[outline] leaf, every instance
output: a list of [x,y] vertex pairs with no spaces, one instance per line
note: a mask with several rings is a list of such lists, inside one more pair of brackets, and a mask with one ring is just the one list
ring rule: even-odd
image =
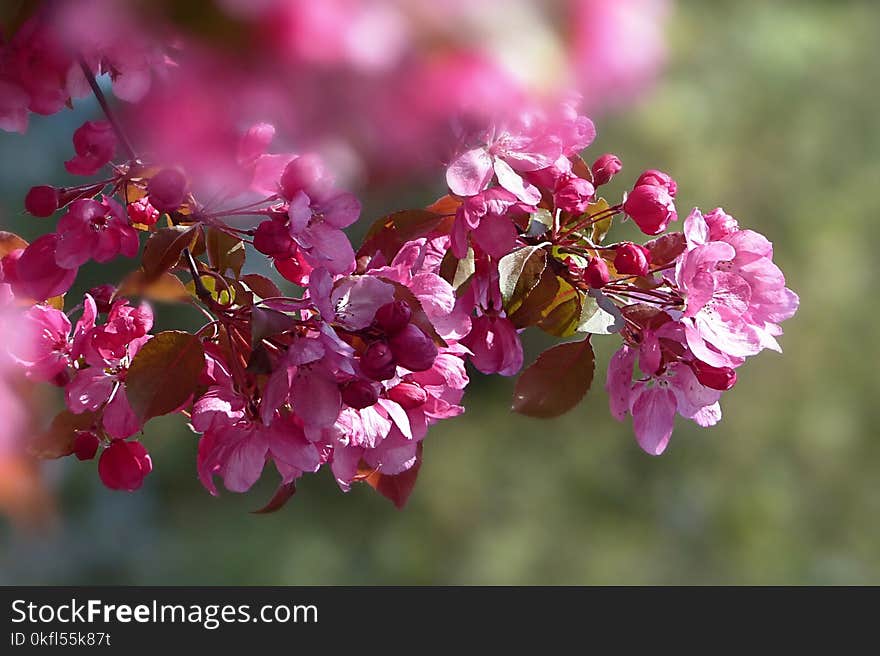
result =
[[55,296],[48,299],[44,302],[48,306],[60,311],[64,311],[65,300],[66,294],[60,294],[62,295]]
[[362,479],[381,494],[393,502],[399,511],[404,508],[414,488],[422,462],[422,443],[418,443],[416,461],[411,468],[397,475],[386,475],[374,470]]
[[196,225],[185,227],[173,227],[160,229],[151,235],[145,246],[142,261],[143,270],[148,280],[157,278],[177,264],[184,249],[192,246],[197,236]]
[[137,270],[128,275],[120,285],[116,293],[116,297],[123,296],[140,296],[153,301],[166,302],[184,302],[190,300],[190,294],[179,278],[167,271],[154,280],[149,280],[143,270]]
[[608,297],[598,290],[590,290],[589,294],[582,297],[582,308],[579,323],[576,330],[581,332],[606,335],[619,332],[623,326],[624,320],[620,310]]
[[244,242],[240,239],[229,235],[214,228],[208,228],[205,233],[206,248],[209,260],[213,268],[222,275],[226,275],[227,271],[231,271],[236,279],[240,276],[246,257]]
[[686,249],[686,239],[683,232],[672,232],[661,236],[646,243],[645,246],[650,251],[651,257],[651,263],[653,267],[661,267],[671,263]]
[[251,342],[254,346],[260,343],[263,339],[288,331],[292,330],[298,325],[294,318],[282,312],[260,306],[256,306],[252,308],[251,331]]
[[157,334],[142,347],[133,360],[126,378],[126,394],[133,410],[142,423],[152,418],[173,412],[187,401],[197,388],[201,374],[205,367],[204,349],[201,342],[196,336],[180,331],[165,331]]
[[569,337],[576,333],[582,310],[582,300],[583,294],[570,285],[566,280],[558,278],[559,290],[556,296],[544,311],[545,317],[537,324],[539,328],[552,335],[559,337]]
[[[592,225],[591,239],[594,244],[600,244],[611,229],[613,221],[613,215],[609,214],[607,217],[598,221]],[[588,215],[595,216],[603,212],[607,211],[610,207],[608,203],[604,198],[600,198],[596,202],[589,205],[587,211]]]
[[542,234],[554,226],[554,217],[548,209],[544,208],[540,208],[535,212],[530,215],[530,222],[528,228],[528,233],[533,236]]
[[[221,305],[229,307],[236,298],[234,286],[230,284],[229,289],[218,283],[217,279],[213,276],[207,275],[200,275],[199,277],[203,286],[208,292],[212,299]],[[192,297],[198,298],[194,282],[191,280],[185,284],[185,288]]]
[[445,195],[426,208],[428,211],[443,215],[454,215],[462,204],[462,200],[452,195]]
[[457,259],[451,250],[448,251],[441,262],[439,274],[441,277],[452,285],[453,289],[457,290],[468,281],[475,272],[474,250],[469,247],[467,254],[463,259]]
[[289,483],[280,485],[273,496],[267,504],[261,508],[252,512],[252,514],[268,514],[276,512],[282,508],[294,495],[296,491],[296,486],[294,481]]
[[282,292],[272,280],[260,274],[245,274],[241,279],[253,293],[263,299],[279,297],[283,296]]
[[0,258],[2,258],[14,251],[26,248],[28,246],[28,242],[12,232],[0,231]]
[[536,325],[545,318],[548,309],[553,303],[559,293],[561,281],[550,267],[545,267],[538,282],[525,296],[515,308],[511,307],[507,314],[515,327],[520,328]]
[[538,283],[543,272],[547,265],[547,254],[544,248],[548,243],[543,243],[538,245],[525,247],[512,252],[500,259],[498,264],[499,276],[499,283],[502,297],[506,305],[518,295],[521,299]]
[[72,413],[68,410],[63,410],[55,416],[48,430],[35,436],[28,444],[28,450],[31,455],[41,459],[55,459],[72,454],[74,449],[74,442],[78,431],[88,430],[95,425],[95,413],[89,412],[77,415]]
[[512,409],[517,413],[536,418],[550,418],[559,416],[575,407],[583,398],[591,386],[594,373],[594,356],[589,337],[581,341],[559,344],[543,352],[533,364],[523,371],[516,383]]
[[451,229],[453,217],[426,210],[404,210],[379,219],[370,228],[361,247],[357,253],[357,257],[371,256],[377,251],[381,252],[389,263],[406,242],[423,237],[435,232],[448,233]]

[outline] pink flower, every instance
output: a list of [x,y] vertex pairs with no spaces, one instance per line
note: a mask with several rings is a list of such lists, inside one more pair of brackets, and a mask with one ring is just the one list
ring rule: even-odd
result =
[[22,325],[23,337],[12,352],[13,357],[25,370],[29,378],[39,381],[51,381],[64,372],[71,363],[72,345],[70,340],[71,324],[68,318],[63,312],[47,306],[35,305],[25,312],[22,317]]
[[145,196],[139,200],[129,203],[127,207],[127,212],[131,223],[149,226],[155,225],[160,217],[160,212],[149,203],[149,198]]
[[460,341],[472,352],[471,361],[478,370],[485,374],[495,373],[506,376],[516,375],[523,366],[523,354],[522,346],[516,330],[511,321],[505,317],[484,314],[473,319],[471,332]]
[[126,441],[119,439],[114,439],[101,455],[98,466],[99,475],[104,485],[110,489],[132,492],[138,489],[142,486],[144,478],[152,471],[152,461],[144,446],[138,441]]
[[77,276],[77,268],[62,267],[57,264],[56,255],[60,240],[60,235],[52,233],[39,237],[26,248],[15,264],[16,279],[12,286],[16,295],[41,301],[63,294],[69,290]]
[[785,277],[773,261],[772,245],[761,235],[750,230],[738,230],[733,219],[718,209],[711,214],[717,234],[725,234],[719,241],[711,240],[709,225],[699,210],[694,210],[684,224],[688,247],[676,263],[675,280],[686,297],[686,308],[682,319],[688,344],[699,359],[715,367],[737,367],[744,357],[756,354],[765,348],[782,351],[775,338],[782,333],[779,323],[795,314],[799,302],[798,296],[785,286]]
[[83,199],[74,201],[59,222],[58,229],[59,238],[55,252],[55,258],[57,265],[66,269],[75,269],[91,259],[101,263],[109,261],[120,254],[129,257],[137,256],[139,241],[137,233],[130,225],[123,208],[112,198],[104,197],[101,203],[91,199]]
[[486,190],[466,198],[456,211],[451,238],[452,253],[460,258],[465,257],[469,246],[469,238],[485,252],[496,258],[503,257],[516,247],[517,231],[512,219],[517,216],[536,209],[531,206],[520,202],[514,194],[505,189],[498,187]]
[[65,167],[70,174],[89,176],[96,173],[114,158],[117,141],[114,131],[110,123],[105,121],[87,121],[74,132],[73,142],[76,153],[75,157],[65,162]]

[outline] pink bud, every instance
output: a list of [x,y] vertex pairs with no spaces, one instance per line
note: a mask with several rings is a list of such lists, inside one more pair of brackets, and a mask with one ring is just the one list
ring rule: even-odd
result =
[[699,360],[695,360],[689,363],[698,381],[706,387],[721,391],[727,391],[734,387],[737,381],[737,375],[734,369],[727,367],[715,367],[703,362]]
[[382,306],[375,312],[375,322],[387,335],[391,336],[396,334],[402,330],[410,321],[412,315],[412,311],[408,303],[401,300],[397,300]]
[[571,177],[564,182],[554,193],[554,199],[557,207],[565,211],[577,214],[585,212],[595,193],[594,187],[589,181],[576,177]]
[[289,257],[296,247],[286,226],[280,222],[271,220],[267,220],[260,223],[254,235],[254,239],[253,243],[256,250],[272,257]]
[[111,309],[113,296],[116,292],[116,288],[110,284],[103,284],[89,289],[88,293],[95,301],[98,312],[103,313],[109,313]]
[[33,187],[28,192],[25,199],[25,208],[27,212],[34,216],[43,218],[51,216],[58,208],[60,200],[59,193],[57,189],[51,186],[42,185]]
[[591,170],[593,177],[593,182],[595,186],[600,186],[606,184],[618,173],[623,169],[622,164],[618,157],[614,154],[606,153],[599,157],[592,165]]
[[100,477],[105,486],[111,489],[131,492],[140,488],[146,475],[152,470],[151,458],[142,444],[137,441],[126,441],[115,438],[110,445],[103,452],[99,460],[98,471]]
[[147,187],[149,202],[153,207],[161,212],[170,212],[178,209],[184,202],[187,190],[187,181],[183,173],[176,169],[169,168],[160,171],[149,180]]
[[294,253],[289,257],[276,257],[273,261],[276,268],[281,275],[286,279],[300,286],[307,286],[309,275],[313,269],[311,265],[304,260],[301,254],[298,250],[294,249]]
[[379,397],[375,384],[364,380],[354,380],[342,386],[341,391],[341,396],[344,403],[350,407],[356,409],[363,409],[371,406],[375,404]]
[[79,461],[91,460],[95,457],[99,444],[99,439],[93,432],[82,432],[76,436],[73,446],[75,455]]
[[127,207],[127,212],[131,223],[146,225],[151,226],[156,224],[160,216],[160,212],[150,204],[148,197],[144,197],[136,201],[129,203]]
[[609,282],[610,278],[609,270],[607,264],[603,258],[599,257],[592,257],[585,270],[585,279],[591,288],[599,289],[605,286]]
[[106,121],[87,121],[74,132],[73,141],[76,156],[65,162],[65,167],[69,173],[77,175],[93,175],[114,158],[117,140],[112,125]]
[[635,187],[646,185],[649,186],[658,186],[666,189],[670,196],[674,198],[677,192],[677,185],[674,179],[663,171],[653,170],[644,171],[635,183]]
[[438,352],[436,344],[420,329],[411,322],[389,340],[389,345],[399,365],[414,372],[429,370],[436,359]]
[[389,399],[397,403],[405,409],[414,409],[424,404],[427,399],[427,392],[420,386],[414,383],[400,383],[386,392]]
[[308,154],[300,156],[288,163],[282,174],[280,183],[283,195],[286,199],[292,199],[298,192],[302,191],[312,199],[316,199],[321,196],[321,192],[326,186],[327,179],[325,170],[319,158],[315,155]]
[[650,253],[645,247],[629,242],[623,242],[617,246],[614,262],[615,268],[619,274],[643,276],[647,275],[650,265]]
[[369,345],[364,353],[361,357],[360,363],[361,369],[364,375],[373,380],[386,380],[394,377],[396,370],[396,364],[394,354],[389,346],[386,342],[377,341]]
[[654,185],[644,184],[635,187],[628,196],[623,206],[624,210],[645,234],[656,235],[664,231],[670,221],[677,220],[677,215],[672,198],[665,187]]

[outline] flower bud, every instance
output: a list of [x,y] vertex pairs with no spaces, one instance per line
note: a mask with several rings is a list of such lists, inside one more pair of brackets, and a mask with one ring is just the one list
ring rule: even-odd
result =
[[151,458],[142,444],[137,441],[126,441],[119,439],[114,439],[110,445],[103,452],[99,460],[98,469],[99,476],[106,487],[116,490],[122,490],[131,492],[140,488],[146,475],[152,470]]
[[624,210],[645,234],[656,235],[664,231],[670,221],[677,220],[677,215],[672,198],[665,187],[656,185],[643,184],[635,187],[628,196],[623,206]]
[[288,257],[294,249],[295,245],[287,229],[281,222],[271,220],[267,220],[260,223],[256,230],[254,237],[253,244],[256,249],[262,253],[274,257]]
[[149,180],[147,187],[148,201],[153,207],[161,212],[170,212],[178,209],[184,202],[187,190],[187,181],[183,173],[176,169],[169,168],[161,170]]
[[387,335],[391,336],[396,334],[402,330],[410,321],[412,315],[412,311],[408,303],[402,300],[397,300],[382,306],[375,312],[375,322]]
[[414,409],[424,404],[427,399],[427,393],[422,387],[417,384],[404,382],[397,385],[387,391],[387,397],[398,404],[405,409]]
[[320,160],[316,155],[307,154],[298,157],[288,163],[283,172],[280,181],[283,196],[288,199],[292,199],[300,190],[314,200],[321,196],[321,192],[327,185],[326,172]]
[[396,364],[394,356],[391,349],[387,343],[381,341],[377,341],[369,345],[361,357],[360,362],[361,370],[365,376],[373,380],[386,380],[394,377],[396,370]]
[[607,264],[603,258],[599,257],[593,257],[586,268],[584,276],[590,287],[595,289],[599,289],[605,286],[610,281],[610,276]]
[[636,187],[643,186],[657,186],[665,188],[670,196],[674,198],[677,192],[677,185],[674,179],[664,172],[652,169],[646,171],[639,177],[634,186]]
[[156,224],[160,216],[160,212],[153,207],[150,203],[147,196],[136,201],[129,203],[127,207],[127,212],[131,223],[151,226]]
[[629,242],[623,242],[617,246],[614,262],[615,268],[619,274],[643,276],[647,275],[650,265],[650,253],[645,247]]
[[284,278],[293,283],[304,287],[308,285],[309,275],[314,268],[304,260],[301,253],[297,250],[293,249],[293,254],[288,257],[275,257],[274,264],[277,270]]
[[95,457],[99,444],[99,439],[93,432],[82,432],[77,435],[74,441],[73,447],[76,458],[81,461],[90,460]]
[[350,407],[356,409],[361,409],[369,407],[375,404],[379,397],[378,391],[375,384],[365,380],[358,379],[345,384],[341,388],[341,396],[344,403]]
[[595,188],[590,182],[584,179],[576,177],[571,177],[559,186],[554,194],[555,205],[562,210],[576,214],[580,214],[586,211],[589,204],[593,198],[595,193]]
[[593,177],[593,182],[595,186],[600,186],[606,184],[618,173],[622,170],[622,163],[616,155],[610,153],[606,153],[599,157],[592,165],[591,170]]
[[734,387],[737,381],[737,375],[734,369],[727,367],[715,367],[703,362],[699,360],[694,360],[690,365],[698,381],[706,387],[721,391],[727,391]]
[[59,192],[55,187],[44,185],[32,187],[28,192],[25,199],[25,208],[28,213],[36,217],[46,218],[50,216],[58,209],[60,202],[60,197]]
[[116,288],[110,284],[103,284],[90,289],[87,293],[94,299],[98,312],[103,313],[109,313],[111,309],[113,296],[116,292]]
[[431,368],[438,353],[436,345],[421,329],[411,323],[389,340],[389,345],[399,365],[414,372],[423,371]]

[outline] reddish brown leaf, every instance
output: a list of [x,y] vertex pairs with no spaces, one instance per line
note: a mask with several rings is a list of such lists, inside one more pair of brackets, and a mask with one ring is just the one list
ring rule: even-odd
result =
[[378,251],[382,253],[389,263],[406,242],[437,232],[447,232],[451,230],[452,218],[426,210],[405,210],[382,218],[375,222],[368,231],[362,247],[358,250],[357,257],[370,257]]
[[254,514],[268,514],[276,512],[285,506],[288,501],[293,497],[296,492],[296,486],[294,481],[289,483],[280,485],[273,496],[266,505],[259,509],[251,512]]
[[651,263],[652,267],[660,267],[671,263],[686,249],[686,241],[684,233],[680,232],[673,232],[661,236],[653,240],[649,241],[645,244],[651,255]]
[[169,272],[165,272],[155,279],[148,279],[146,275],[142,270],[138,270],[126,277],[117,290],[116,296],[140,296],[154,301],[167,302],[183,302],[190,300],[190,294],[179,278]]
[[594,355],[589,337],[585,340],[557,345],[543,352],[533,364],[523,371],[516,383],[512,409],[521,414],[538,418],[550,418],[559,416],[572,409],[580,402],[591,386],[594,372]]
[[227,271],[231,272],[236,279],[239,277],[246,257],[244,242],[240,239],[231,236],[214,228],[207,228],[205,235],[206,250],[212,267],[222,275],[226,275]]
[[251,291],[261,298],[273,298],[282,296],[283,294],[274,282],[265,276],[258,274],[245,274],[241,279],[248,287]]
[[185,227],[174,227],[161,229],[152,234],[145,245],[142,261],[143,269],[147,279],[156,279],[177,264],[184,249],[192,246],[197,236],[196,225]]
[[29,243],[17,235],[13,233],[5,231],[0,231],[0,258],[4,257],[13,251],[26,248]]
[[156,335],[140,349],[129,368],[126,380],[126,391],[130,404],[136,415],[142,422],[174,411],[186,402],[197,388],[200,376],[205,366],[204,349],[201,342],[196,336],[180,331],[166,331]]
[[34,456],[41,459],[55,459],[69,455],[73,452],[73,445],[78,431],[88,430],[95,424],[95,414],[90,412],[76,415],[67,410],[62,410],[53,420],[49,428],[43,433],[37,435],[28,443],[28,451]]
[[422,461],[422,444],[419,442],[415,464],[411,468],[400,474],[391,476],[374,471],[366,475],[363,480],[381,494],[390,500],[399,510],[404,508],[415,486]]

